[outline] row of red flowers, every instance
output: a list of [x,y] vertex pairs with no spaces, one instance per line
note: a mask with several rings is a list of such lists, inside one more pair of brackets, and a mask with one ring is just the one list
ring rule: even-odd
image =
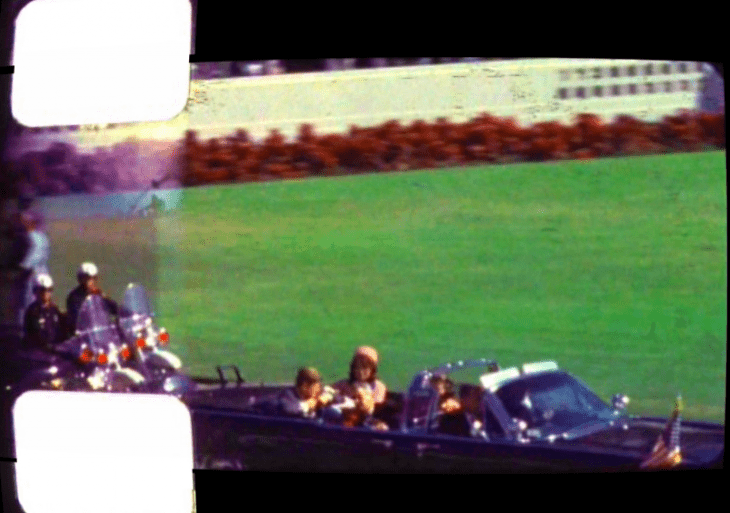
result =
[[635,155],[693,151],[725,147],[724,114],[713,114],[690,111],[682,111],[657,123],[647,123],[630,116],[620,116],[610,123],[605,123],[595,114],[580,114],[571,126],[556,122],[544,122],[523,128],[512,118],[499,118],[485,114],[465,123],[452,123],[442,118],[433,123],[418,121],[405,125],[395,119],[369,129],[352,126],[348,134],[317,135],[312,125],[303,125],[294,141],[287,141],[276,129],[263,142],[254,142],[246,131],[241,129],[231,136],[200,141],[195,131],[187,131],[184,147],[184,167],[182,182],[186,185],[238,181],[253,181],[282,178],[300,178],[312,175],[344,174],[377,171],[396,171],[457,166],[482,163],[531,162],[568,159],[583,159],[622,155]]

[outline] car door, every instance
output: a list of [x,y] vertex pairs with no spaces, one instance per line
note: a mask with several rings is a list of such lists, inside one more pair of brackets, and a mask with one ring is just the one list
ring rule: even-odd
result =
[[505,473],[514,472],[518,466],[524,467],[524,463],[518,464],[519,458],[511,444],[504,445],[491,443],[484,440],[445,435],[423,435],[419,436],[411,436],[407,443],[403,443],[400,455],[401,466],[415,473],[438,473],[442,474],[459,473]]
[[344,428],[340,426],[324,424],[312,420],[280,418],[209,409],[194,411],[194,437],[196,441],[196,468],[214,468],[221,465],[231,468],[274,471],[317,472],[393,472],[395,453],[393,440],[384,432],[375,432],[362,428]]
[[514,473],[557,472],[571,468],[572,461],[570,456],[563,455],[553,447],[542,447],[546,444],[536,443],[526,444],[518,441],[514,434],[514,424],[496,397],[485,390],[482,398],[483,420],[489,439],[449,435],[435,432],[435,423],[430,421],[421,434],[413,430],[407,441],[401,445],[400,460],[403,466],[412,468],[412,472],[443,473]]
[[473,438],[444,435],[424,435],[411,435],[409,440],[402,445],[403,451],[399,459],[403,468],[412,468],[411,472],[438,473],[544,473],[625,471],[636,468],[636,458],[620,451],[603,450],[584,446],[579,443],[536,441],[523,442],[502,438],[488,440]]

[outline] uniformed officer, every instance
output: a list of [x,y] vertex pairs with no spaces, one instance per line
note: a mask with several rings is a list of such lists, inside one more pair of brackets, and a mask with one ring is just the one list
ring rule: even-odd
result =
[[89,261],[81,264],[77,273],[77,277],[79,285],[68,294],[67,301],[67,309],[69,325],[72,331],[75,331],[79,311],[85,299],[92,294],[97,294],[101,295],[108,312],[115,316],[119,314],[119,307],[116,302],[109,298],[99,289],[98,284],[99,278],[97,266]]
[[38,350],[48,353],[53,353],[55,346],[65,340],[67,334],[66,317],[52,301],[53,282],[50,276],[46,274],[39,274],[34,281],[34,292],[36,299],[27,309],[24,316],[24,348],[31,351]]

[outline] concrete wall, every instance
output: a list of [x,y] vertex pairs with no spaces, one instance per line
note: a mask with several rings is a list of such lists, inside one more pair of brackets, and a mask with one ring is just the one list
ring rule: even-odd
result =
[[[619,114],[629,114],[646,121],[655,121],[680,109],[696,108],[703,75],[698,62],[620,60],[537,59],[530,60],[485,62],[251,77],[191,82],[190,97],[187,109],[174,119],[163,123],[132,124],[113,128],[85,127],[67,134],[81,149],[109,146],[133,137],[141,141],[175,141],[180,139],[187,128],[198,130],[203,137],[226,135],[243,127],[254,137],[263,138],[275,127],[287,136],[295,136],[302,123],[311,123],[320,134],[347,131],[350,125],[368,126],[392,119],[408,122],[419,119],[431,121],[443,116],[460,123],[484,112],[499,116],[513,116],[524,125],[552,119],[568,123],[580,112],[596,113],[609,120]],[[18,145],[32,146],[37,135]]]
[[657,61],[536,59],[532,60],[488,62],[273,76],[192,82],[188,117],[190,126],[209,136],[228,134],[238,128],[245,128],[255,137],[264,137],[275,127],[288,136],[295,135],[301,123],[312,123],[319,133],[347,131],[350,125],[369,126],[393,119],[409,122],[418,119],[432,121],[439,117],[447,117],[454,122],[465,121],[485,112],[500,116],[513,116],[523,124],[549,120],[571,122],[577,112],[592,112],[608,119],[620,114],[630,114],[647,121],[655,121],[678,110],[695,108],[702,74],[698,63]]

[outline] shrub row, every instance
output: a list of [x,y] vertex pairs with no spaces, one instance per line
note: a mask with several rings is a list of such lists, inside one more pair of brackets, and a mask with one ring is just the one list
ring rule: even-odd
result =
[[692,111],[682,111],[657,123],[647,123],[630,116],[620,116],[610,123],[605,123],[595,114],[580,114],[573,125],[565,125],[558,122],[542,122],[523,128],[512,118],[498,118],[485,113],[466,123],[452,123],[442,118],[433,123],[418,121],[405,125],[395,119],[371,128],[352,126],[347,134],[317,135],[312,125],[303,125],[294,141],[288,141],[276,129],[263,141],[255,142],[243,128],[230,136],[201,140],[195,131],[188,131],[184,141],[184,164],[181,182],[188,186],[225,182],[241,182],[369,172],[385,172],[491,163],[527,162],[696,151],[725,147],[724,114],[711,114]]

